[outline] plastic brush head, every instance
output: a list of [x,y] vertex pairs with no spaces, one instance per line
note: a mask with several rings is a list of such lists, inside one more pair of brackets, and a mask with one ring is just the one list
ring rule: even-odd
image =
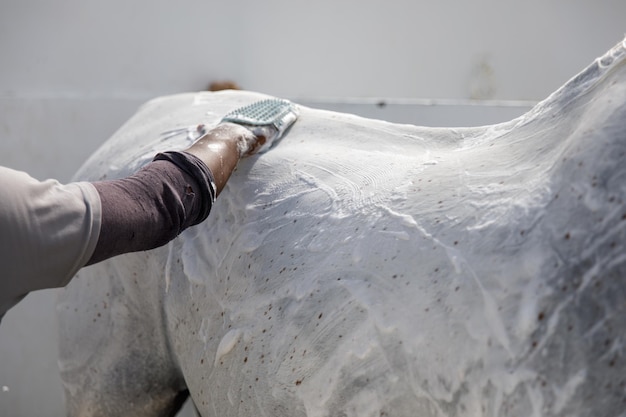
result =
[[[275,98],[259,101],[232,111],[222,118],[222,122],[227,122],[242,125],[248,128],[255,134],[261,134],[266,137],[266,142],[258,152],[263,152],[270,148],[277,139],[281,138],[286,130],[297,120],[298,112],[297,106],[287,100]],[[265,127],[272,127],[275,129],[265,129]]]

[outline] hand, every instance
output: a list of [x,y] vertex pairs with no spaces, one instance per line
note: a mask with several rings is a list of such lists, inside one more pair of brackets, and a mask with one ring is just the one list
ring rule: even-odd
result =
[[259,140],[251,131],[244,127],[233,123],[221,123],[214,128],[210,130],[185,151],[197,157],[205,163],[213,175],[215,182],[217,194],[219,195],[236,166],[240,158],[251,154]]

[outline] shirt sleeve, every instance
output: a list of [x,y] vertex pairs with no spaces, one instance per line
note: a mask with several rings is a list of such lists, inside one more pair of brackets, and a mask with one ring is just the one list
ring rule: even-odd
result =
[[54,180],[39,181],[22,172],[0,166],[0,264],[3,268],[0,283],[0,317],[12,306],[20,300],[30,291],[64,286],[90,258],[96,245],[100,231],[101,213],[101,202],[98,194],[92,183],[80,182],[64,185]]
[[148,250],[164,245],[179,235],[183,230],[204,220],[209,214],[216,195],[216,190],[212,174],[207,166],[198,158],[186,152],[165,152],[156,156],[154,160],[132,175],[125,178],[92,183],[100,196],[101,204],[101,227],[98,241],[94,252],[88,264],[96,263],[120,254]]

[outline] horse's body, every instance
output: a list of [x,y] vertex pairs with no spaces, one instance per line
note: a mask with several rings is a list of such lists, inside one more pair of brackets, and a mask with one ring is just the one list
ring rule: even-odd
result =
[[[165,248],[121,256],[83,270],[64,293],[59,305],[62,344],[60,363],[70,410],[77,415],[95,414],[145,416],[168,415],[188,389],[201,416],[624,416],[626,402],[626,52],[620,44],[527,114],[508,123],[478,128],[438,129],[395,124],[306,108],[287,136],[268,153],[243,160],[205,222],[188,230]],[[161,132],[198,123],[215,124],[227,111],[260,98],[249,92],[183,94],[151,101],[85,164],[78,177],[90,180],[128,175],[160,150],[185,148],[191,141],[182,135],[165,140]]]

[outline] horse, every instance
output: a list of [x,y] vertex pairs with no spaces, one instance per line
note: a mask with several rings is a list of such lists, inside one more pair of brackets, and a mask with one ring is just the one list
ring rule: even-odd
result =
[[[172,416],[189,396],[200,416],[424,416],[625,416],[626,402],[626,43],[622,41],[522,116],[506,122],[478,127],[438,128],[388,122],[300,106],[300,117],[287,135],[268,152],[242,160],[204,223],[188,229],[161,249],[123,255],[83,269],[62,293],[57,306],[61,342],[59,363],[70,416]],[[128,176],[161,151],[188,148],[199,125],[214,126],[228,111],[267,96],[245,90],[178,94],[150,100],[82,165],[76,180],[96,180]]]

